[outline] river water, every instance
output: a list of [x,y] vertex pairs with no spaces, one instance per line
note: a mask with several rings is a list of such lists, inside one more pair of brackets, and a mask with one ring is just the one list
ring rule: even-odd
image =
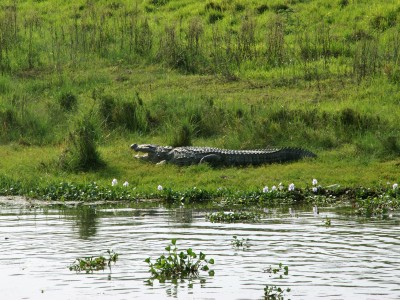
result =
[[[85,207],[75,208],[36,208],[32,209],[0,205],[0,299],[211,299],[263,299],[265,285],[274,285],[284,288],[290,287],[292,291],[284,293],[284,299],[400,299],[400,258],[399,215],[394,215],[386,219],[362,219],[342,215],[331,210],[321,209],[319,215],[307,210],[266,214],[261,223],[248,224],[242,223],[229,224],[211,223],[205,219],[205,211],[193,209],[167,209],[160,207],[142,209],[126,207],[118,208]],[[166,254],[165,248],[172,238],[176,238],[178,248],[184,250],[191,248],[197,253],[201,251],[215,260],[215,264],[209,266],[216,272],[212,278],[205,272],[200,279],[176,283],[154,281],[152,286],[146,282],[150,276],[148,265],[143,261],[150,256],[153,261],[162,254]],[[67,268],[79,257],[105,255],[108,248],[119,254],[118,262],[109,269],[88,274],[71,271]],[[289,274],[281,279],[267,271],[269,267],[277,267],[279,263],[289,267]],[[235,248],[231,243],[234,236],[248,240],[248,248]],[[326,216],[331,220],[331,226],[325,226]]]

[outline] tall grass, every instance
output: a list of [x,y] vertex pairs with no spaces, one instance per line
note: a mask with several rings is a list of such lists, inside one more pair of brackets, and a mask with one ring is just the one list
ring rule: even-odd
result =
[[102,159],[97,149],[98,134],[98,130],[92,117],[88,115],[82,117],[82,119],[77,122],[75,129],[67,136],[65,149],[61,155],[59,163],[61,168],[70,171],[84,171],[95,170],[105,166],[105,163]]
[[[317,149],[331,149],[347,143],[353,144],[365,154],[372,149],[380,156],[394,156],[399,152],[398,127],[394,111],[381,115],[378,103],[370,107],[351,103],[361,102],[351,90],[353,82],[361,88],[366,84],[376,85],[375,94],[387,92],[377,89],[393,89],[395,95],[400,78],[400,60],[399,9],[396,3],[381,7],[369,20],[364,17],[370,8],[366,3],[343,1],[332,2],[320,0],[315,2],[294,1],[286,2],[273,1],[267,5],[261,1],[243,4],[233,1],[183,2],[177,5],[177,1],[138,1],[133,4],[122,0],[111,3],[84,1],[77,5],[45,3],[41,6],[9,0],[0,5],[0,109],[1,143],[18,141],[29,144],[60,143],[70,131],[69,145],[79,145],[82,137],[94,140],[90,132],[80,132],[74,129],[80,114],[92,113],[96,124],[106,137],[118,131],[121,135],[144,135],[148,138],[156,137],[175,145],[188,145],[197,140],[209,139],[221,146],[235,148],[249,148],[271,146],[302,146]],[[200,78],[189,87],[185,79],[146,78],[146,74],[134,74],[138,65],[169,69],[197,78],[215,75],[209,83],[202,83]],[[316,99],[287,102],[283,96],[276,100],[270,99],[271,90],[300,90]],[[96,151],[89,144],[72,147],[76,153]],[[323,107],[318,99],[331,97],[340,104]],[[394,107],[395,97],[390,95],[387,106]],[[86,165],[84,156],[72,165]],[[208,90],[213,84],[221,88],[221,92]],[[344,85],[350,95],[343,94],[338,87]],[[230,89],[244,89],[230,97]],[[80,124],[87,129],[90,124]],[[203,91],[195,93],[196,88]]]
[[[16,1],[2,4],[3,11],[0,15],[0,35],[1,39],[0,56],[0,70],[7,73],[36,68],[53,67],[58,70],[67,64],[78,64],[95,56],[114,62],[120,60],[131,62],[147,61],[149,63],[160,62],[168,66],[184,72],[197,73],[212,72],[223,73],[230,69],[232,75],[241,68],[242,64],[252,61],[261,66],[272,68],[293,65],[297,68],[312,68],[308,62],[321,61],[326,69],[339,63],[352,68],[354,72],[341,74],[359,81],[365,77],[383,73],[382,66],[393,62],[393,57],[388,57],[387,53],[397,53],[398,45],[392,43],[394,35],[398,35],[399,10],[393,5],[389,6],[365,24],[362,18],[350,26],[342,21],[341,15],[351,16],[350,9],[358,8],[362,13],[369,9],[367,5],[358,4],[330,6],[330,20],[325,22],[312,14],[312,5],[300,4],[287,5],[275,4],[268,9],[262,5],[252,4],[239,7],[233,4],[209,2],[202,8],[200,2],[195,9],[201,12],[198,16],[187,14],[173,20],[166,16],[170,2],[129,5],[123,1],[110,5],[92,2],[81,5],[78,9],[71,6],[64,6],[62,22],[46,18],[45,12],[34,7],[30,10],[22,7]],[[218,13],[221,17],[215,17],[211,23],[206,14]],[[352,28],[356,28],[355,32],[363,32],[363,37],[351,32]],[[332,60],[341,56],[342,60]]]

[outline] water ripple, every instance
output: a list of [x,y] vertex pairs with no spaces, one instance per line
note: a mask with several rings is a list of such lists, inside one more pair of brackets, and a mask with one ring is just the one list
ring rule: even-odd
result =
[[[170,298],[187,299],[263,299],[263,288],[268,284],[292,288],[288,296],[293,299],[396,299],[400,297],[400,284],[398,265],[400,258],[399,220],[374,220],[364,224],[353,218],[344,218],[331,212],[315,216],[307,212],[297,212],[297,217],[269,215],[259,224],[223,224],[206,222],[204,212],[192,210],[138,209],[125,208],[91,209],[86,211],[46,209],[30,210],[0,207],[0,278],[2,299],[92,299],[97,296],[103,299],[166,299]],[[144,283],[149,277],[148,267],[144,260],[148,257],[155,258],[166,252],[164,248],[172,238],[177,238],[179,249],[193,248],[196,253],[201,251],[214,260],[215,277],[204,276],[204,282],[196,279],[190,284],[186,281],[177,284],[154,282],[152,287]],[[68,266],[78,257],[104,254],[108,248],[120,254],[117,264],[110,270],[93,274],[77,274],[68,270]],[[281,262],[289,267],[289,275],[281,280],[264,271],[271,266],[275,267]],[[249,240],[249,248],[233,248],[231,243],[233,235]],[[327,214],[332,221],[332,226],[324,227],[324,219]]]

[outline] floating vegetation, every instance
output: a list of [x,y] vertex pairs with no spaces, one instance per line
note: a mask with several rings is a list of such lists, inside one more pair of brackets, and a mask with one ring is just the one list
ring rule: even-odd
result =
[[383,216],[387,215],[391,211],[400,208],[400,199],[386,194],[387,195],[381,195],[372,197],[368,197],[364,199],[357,199],[356,204],[356,214],[363,216],[369,217],[376,216]]
[[119,254],[116,253],[112,250],[107,250],[109,257],[107,258],[103,257],[105,256],[93,257],[95,256],[81,258],[77,258],[74,263],[70,266],[69,265],[69,270],[72,271],[80,272],[84,271],[87,273],[92,273],[96,271],[104,270],[106,266],[108,266],[111,272],[111,263],[115,264],[118,258]]
[[217,212],[211,213],[206,215],[206,219],[213,223],[218,223],[216,222],[225,223],[246,222],[259,222],[261,219],[261,213],[244,211],[229,212],[225,212],[221,211],[222,212]]
[[244,238],[240,239],[235,235],[231,241],[231,245],[236,249],[242,248],[243,250],[250,247],[249,240]]
[[214,271],[209,269],[208,264],[214,264],[214,258],[206,259],[206,255],[203,253],[197,254],[190,248],[185,251],[179,251],[176,245],[176,239],[172,239],[170,244],[165,249],[169,254],[163,255],[156,259],[155,263],[152,263],[150,257],[144,261],[150,266],[150,272],[152,276],[151,280],[157,279],[161,282],[165,282],[165,280],[188,279],[198,278],[201,270],[207,272],[210,276],[214,276]]
[[[265,299],[271,300],[275,300],[277,299],[281,300],[284,299],[284,294],[285,292],[289,292],[292,290],[289,288],[282,288],[275,285],[267,285],[264,289],[264,295]],[[283,279],[283,276],[287,276],[289,273],[289,267],[287,266],[283,266],[283,264],[279,263],[278,267],[274,268],[270,266],[270,267],[264,270],[264,272],[269,273],[270,273],[270,277],[272,276],[276,276],[277,274],[278,278],[276,279]]]
[[324,221],[325,228],[326,227],[330,227],[331,225],[331,220],[327,215]]
[[208,190],[195,187],[179,191],[160,185],[156,186],[152,191],[141,192],[134,184],[130,184],[126,181],[122,184],[118,184],[118,179],[114,178],[106,185],[101,185],[94,182],[85,184],[66,182],[43,182],[38,185],[36,181],[22,182],[0,174],[0,196],[23,196],[40,200],[57,201],[137,201],[139,199],[158,199],[170,205],[180,206],[184,204],[197,204],[204,203],[220,210],[238,210],[234,212],[226,213],[222,212],[210,214],[206,217],[212,222],[237,222],[242,221],[253,222],[258,221],[261,215],[253,212],[238,212],[244,207],[260,208],[302,204],[321,207],[323,206],[340,205],[353,208],[355,214],[366,217],[377,216],[384,216],[392,211],[400,208],[400,193],[397,182],[387,187],[369,188],[360,187],[354,188],[341,187],[337,184],[325,187],[318,184],[317,180],[313,179],[312,186],[304,188],[296,188],[291,184],[286,187],[281,183],[270,189],[266,186],[258,190],[235,190],[218,188],[214,190]]

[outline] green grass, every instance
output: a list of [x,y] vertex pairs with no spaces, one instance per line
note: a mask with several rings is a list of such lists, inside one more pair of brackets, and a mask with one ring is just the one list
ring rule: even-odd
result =
[[176,190],[185,190],[195,187],[212,190],[220,188],[226,188],[234,190],[249,190],[254,189],[261,190],[266,185],[270,187],[277,185],[281,182],[286,186],[293,182],[299,188],[309,187],[313,178],[317,178],[319,183],[324,186],[339,184],[344,187],[373,186],[388,187],[387,182],[393,183],[399,181],[398,172],[399,160],[382,162],[361,157],[357,158],[352,154],[354,150],[349,147],[340,151],[324,152],[318,159],[280,165],[276,164],[258,167],[215,169],[206,166],[178,167],[171,165],[155,165],[139,161],[134,158],[128,145],[135,140],[124,140],[120,139],[107,146],[100,146],[99,152],[107,166],[101,170],[76,173],[62,171],[54,165],[58,160],[61,149],[53,146],[40,147],[34,146],[28,147],[15,144],[0,147],[0,154],[2,158],[0,165],[3,174],[16,180],[21,180],[33,186],[59,182],[79,182],[85,184],[93,182],[106,186],[111,186],[111,182],[115,177],[121,185],[125,180],[129,182],[131,187],[135,187],[142,192],[155,193],[158,185]]
[[[115,177],[121,182],[127,180],[139,190],[150,192],[160,184],[175,190],[197,187],[211,189],[222,187],[245,190],[293,182],[298,186],[308,186],[314,177],[325,185],[338,184],[345,186],[380,186],[399,181],[400,130],[399,119],[400,80],[399,49],[400,7],[396,1],[375,1],[373,5],[368,1],[269,1],[267,7],[263,1],[134,1],[73,1],[10,1],[1,4],[0,25],[0,113],[0,174],[27,182],[100,182],[106,186]],[[300,146],[317,153],[319,158],[290,164],[245,168],[212,169],[205,166],[183,168],[145,164],[134,159],[128,147],[133,143],[188,144],[238,149],[261,148],[267,146]],[[64,150],[70,148],[82,122],[89,115],[96,134],[78,149],[90,149],[91,153],[99,153],[100,168],[83,167],[61,168],[60,159]],[[80,161],[77,153],[70,161]]]

